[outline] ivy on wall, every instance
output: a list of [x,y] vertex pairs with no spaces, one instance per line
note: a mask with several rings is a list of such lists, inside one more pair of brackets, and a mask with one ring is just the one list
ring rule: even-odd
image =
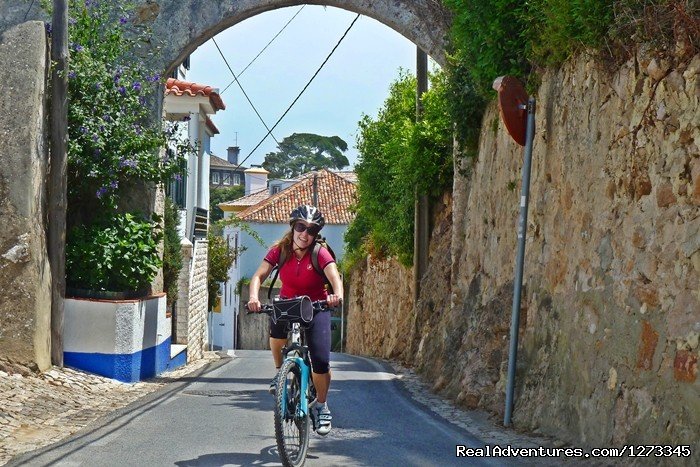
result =
[[639,43],[651,44],[661,54],[679,53],[684,57],[691,57],[700,50],[700,3],[692,0],[504,0],[443,0],[443,4],[453,13],[448,65],[444,71],[432,77],[432,88],[425,96],[425,120],[415,123],[415,78],[402,71],[391,87],[389,96],[375,118],[364,116],[359,123],[360,134],[357,141],[360,158],[355,169],[358,175],[358,202],[355,208],[356,218],[346,233],[348,268],[368,253],[379,257],[395,254],[406,267],[412,264],[414,194],[416,189],[435,197],[452,186],[452,136],[458,141],[458,157],[473,157],[477,154],[479,137],[486,102],[497,97],[491,86],[494,79],[505,74],[520,77],[531,93],[537,90],[539,71],[546,67],[558,66],[573,55],[584,51],[601,57],[603,62],[618,63],[629,58]]

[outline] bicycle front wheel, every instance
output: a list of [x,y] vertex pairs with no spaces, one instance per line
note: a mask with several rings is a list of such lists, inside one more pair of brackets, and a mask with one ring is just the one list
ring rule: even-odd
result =
[[276,400],[274,416],[275,433],[278,450],[284,466],[300,467],[304,464],[308,447],[310,422],[308,413],[301,417],[298,408],[302,399],[305,395],[301,393],[301,373],[299,368],[293,361],[287,360],[283,364],[279,371],[277,379]]

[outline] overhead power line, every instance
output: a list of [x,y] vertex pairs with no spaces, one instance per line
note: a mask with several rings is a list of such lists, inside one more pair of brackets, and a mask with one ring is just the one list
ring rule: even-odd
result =
[[26,21],[29,13],[31,10],[34,4],[35,0],[32,0],[28,8],[25,13],[25,15],[23,21]]
[[[234,80],[247,100],[266,129],[268,130],[268,134],[271,134],[271,131],[262,117],[252,102],[240,83],[236,75],[232,69],[220,48],[218,44],[214,38],[211,39],[214,43],[222,58],[233,76],[234,76]],[[272,135],[273,138],[278,145],[281,143]]]
[[291,109],[306,90],[322,69],[345,38],[361,15],[358,13],[326,58],[293,101],[268,132],[246,157],[240,162],[236,168],[237,169],[251,156],[272,132]]
[[[243,69],[237,76],[236,78],[240,78],[240,77],[257,59],[272,43],[284,30],[296,17],[304,8],[307,5],[302,5],[297,11],[287,22],[275,35]],[[236,80],[234,79],[228,84],[220,94],[223,94]]]

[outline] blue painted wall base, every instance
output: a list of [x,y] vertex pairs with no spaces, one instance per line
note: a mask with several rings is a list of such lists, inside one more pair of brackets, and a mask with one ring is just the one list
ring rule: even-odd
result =
[[181,352],[171,360],[170,355],[171,338],[168,338],[160,344],[132,354],[108,354],[94,353],[64,352],[64,365],[97,374],[124,382],[134,382],[151,378],[163,372],[174,369],[186,363],[186,351]]

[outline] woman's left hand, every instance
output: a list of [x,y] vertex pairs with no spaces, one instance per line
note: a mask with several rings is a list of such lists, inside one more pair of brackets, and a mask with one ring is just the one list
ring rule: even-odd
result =
[[340,304],[342,300],[342,296],[334,294],[329,294],[326,299],[328,306],[332,307],[336,307]]

